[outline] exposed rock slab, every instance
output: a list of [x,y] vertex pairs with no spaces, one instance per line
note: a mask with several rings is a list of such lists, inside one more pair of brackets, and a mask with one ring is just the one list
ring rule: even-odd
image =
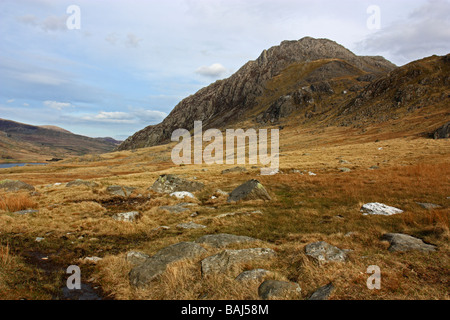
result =
[[202,274],[205,275],[213,273],[224,273],[241,264],[246,263],[257,261],[261,261],[270,259],[276,256],[276,254],[272,249],[266,248],[250,248],[252,249],[230,250],[225,250],[220,253],[206,258],[201,261]]
[[199,229],[206,228],[206,226],[202,225],[192,222],[188,222],[186,223],[182,223],[177,225],[178,228],[185,229]]
[[171,213],[181,213],[187,211],[189,211],[189,209],[184,207],[185,206],[178,205],[174,205],[172,206],[163,206],[159,207],[159,209],[164,210],[166,210],[170,212]]
[[388,250],[392,252],[403,252],[417,250],[415,251],[429,252],[436,251],[437,247],[436,246],[424,243],[423,240],[413,237],[409,235],[397,233],[390,233],[382,235],[382,240],[389,241],[391,245]]
[[295,294],[301,294],[301,289],[299,284],[291,282],[284,281],[270,280],[266,280],[259,286],[258,290],[258,294],[260,298],[265,300],[273,298],[282,298],[294,293]]
[[14,214],[24,215],[29,214],[39,213],[39,211],[34,209],[26,209],[28,210],[23,210],[14,212]]
[[403,213],[403,210],[393,207],[380,203],[374,202],[376,203],[368,203],[363,205],[360,211],[365,215],[386,215],[388,216],[396,214]]
[[161,193],[171,193],[181,191],[193,192],[202,190],[204,188],[204,184],[200,182],[196,181],[192,181],[179,177],[175,175],[167,174],[169,175],[161,175],[154,183],[151,188],[154,191]]
[[126,256],[126,260],[132,264],[134,266],[140,265],[146,261],[149,257],[150,256],[141,252],[135,251],[129,251]]
[[323,241],[315,242],[307,245],[305,248],[306,255],[310,256],[320,262],[330,262],[328,261],[342,262],[346,261],[347,255],[345,251],[338,248]]
[[259,200],[257,199],[266,200],[271,200],[270,196],[262,184],[257,180],[253,179],[241,185],[232,191],[228,198],[227,202],[233,202],[242,200],[246,201],[247,200]]
[[148,285],[153,280],[162,274],[166,270],[168,265],[171,263],[185,259],[193,259],[203,254],[207,251],[196,243],[190,242],[181,242],[165,248],[159,251],[153,256],[149,258],[143,263],[133,268],[130,272],[129,277],[131,285],[138,287],[142,287]]
[[206,244],[212,247],[221,248],[225,247],[231,244],[244,243],[258,241],[257,239],[245,236],[241,236],[229,234],[225,234],[224,233],[220,234],[206,235],[199,238],[195,241],[196,243],[205,244]]

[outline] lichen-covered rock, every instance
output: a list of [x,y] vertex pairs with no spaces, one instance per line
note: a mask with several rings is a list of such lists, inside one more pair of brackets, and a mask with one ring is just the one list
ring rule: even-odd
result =
[[200,256],[206,252],[206,250],[196,243],[190,242],[181,242],[165,248],[159,251],[153,256],[145,260],[145,262],[133,268],[129,274],[130,284],[137,287],[142,287],[148,285],[153,280],[166,271],[168,264],[185,259],[193,259]]
[[192,192],[199,191],[204,188],[204,184],[200,182],[196,181],[190,181],[179,177],[175,175],[167,174],[169,175],[161,175],[154,183],[151,188],[154,191],[161,193],[170,193],[183,191]]
[[106,190],[106,192],[112,195],[117,196],[124,197],[128,197],[132,194],[135,189],[134,187],[122,186],[118,185],[114,185],[112,186],[108,186]]
[[403,210],[380,203],[368,203],[363,205],[360,211],[365,215],[384,215],[388,216],[396,214],[403,213]]
[[271,272],[267,270],[263,269],[255,269],[251,270],[245,271],[238,275],[235,279],[237,281],[243,282],[244,281],[252,281],[256,280],[260,281],[261,280],[265,277],[271,274]]
[[305,248],[306,255],[310,256],[320,262],[330,262],[328,261],[342,262],[346,261],[347,255],[344,251],[338,248],[323,241],[315,242],[307,245]]
[[242,200],[246,201],[247,200],[259,200],[257,199],[266,200],[271,200],[270,196],[262,184],[257,180],[253,179],[241,185],[232,191],[228,198],[227,202],[234,202]]
[[139,218],[140,214],[140,213],[136,211],[131,211],[133,212],[116,213],[118,214],[113,215],[113,219],[119,221],[129,222],[133,222],[137,220]]
[[301,287],[296,283],[284,281],[270,280],[266,280],[259,286],[258,290],[258,294],[260,298],[265,300],[269,299],[280,298],[284,298],[288,296],[293,294],[297,295],[301,293]]
[[317,289],[309,298],[308,300],[327,300],[334,289],[334,287],[332,283],[330,283],[326,285]]
[[275,257],[276,253],[272,249],[266,248],[250,248],[252,249],[230,250],[225,250],[215,255],[207,257],[201,261],[202,274],[205,275],[213,273],[224,273],[231,270],[236,267],[242,264],[257,261],[263,261]]

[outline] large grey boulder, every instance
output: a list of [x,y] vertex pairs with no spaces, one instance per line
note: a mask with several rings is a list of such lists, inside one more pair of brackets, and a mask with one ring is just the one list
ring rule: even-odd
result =
[[260,298],[265,300],[273,298],[283,298],[293,294],[301,294],[301,289],[299,284],[291,282],[284,281],[270,280],[266,280],[259,286],[258,290],[258,294]]
[[192,192],[199,191],[204,188],[204,184],[200,182],[196,181],[190,181],[179,177],[175,175],[167,174],[169,175],[161,175],[154,183],[151,188],[154,191],[161,193],[170,193],[183,191]]
[[374,202],[376,203],[368,203],[363,205],[360,211],[365,215],[384,215],[388,216],[396,214],[403,213],[403,210],[393,207],[380,203]]
[[330,283],[326,285],[317,289],[309,298],[308,300],[328,300],[329,297],[331,293],[334,289],[334,287],[332,283]]
[[388,250],[392,252],[403,252],[415,250],[425,252],[430,252],[438,250],[436,246],[424,243],[421,239],[416,238],[409,235],[397,233],[389,233],[383,235],[381,239],[389,242],[390,246]]
[[4,189],[5,191],[12,192],[16,192],[21,190],[34,191],[35,191],[35,187],[22,181],[16,180],[5,179],[0,181],[0,189]]
[[79,179],[73,181],[71,181],[66,184],[66,187],[71,187],[84,186],[92,188],[99,187],[99,186],[100,185],[95,182],[91,181],[87,181]]
[[323,241],[319,241],[321,242],[316,242],[308,244],[305,248],[306,255],[310,256],[320,262],[327,262],[331,261],[338,262],[342,262],[346,261],[347,257],[346,252],[338,248]]
[[206,235],[199,238],[195,241],[197,243],[206,244],[212,247],[221,248],[225,247],[231,244],[244,243],[258,241],[257,239],[245,236],[241,236],[229,234],[225,234],[224,233],[220,234]]
[[256,200],[260,199],[265,200],[271,200],[270,196],[262,184],[257,180],[253,179],[241,185],[232,191],[229,196],[227,202],[233,202],[242,200],[246,201],[247,200]]
[[112,195],[116,196],[125,197],[129,197],[136,188],[132,187],[116,185],[112,185],[107,187],[106,192]]
[[126,260],[134,266],[137,266],[143,264],[149,257],[150,256],[146,254],[141,252],[135,251],[129,251],[126,256]]
[[233,268],[245,263],[248,263],[256,261],[262,261],[270,259],[276,256],[276,254],[272,249],[266,248],[250,248],[252,249],[230,250],[225,250],[222,252],[212,256],[210,256],[202,260],[201,263],[202,274],[205,275],[213,273],[224,273],[233,269]]
[[133,268],[129,274],[130,284],[137,287],[142,287],[148,285],[153,280],[165,272],[169,264],[178,261],[185,259],[194,259],[207,252],[204,248],[197,244],[192,242],[181,242],[165,248],[159,251],[153,256],[145,260],[145,262]]

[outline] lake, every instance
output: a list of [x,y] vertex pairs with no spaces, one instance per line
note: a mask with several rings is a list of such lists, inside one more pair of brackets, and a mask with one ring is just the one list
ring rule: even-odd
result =
[[0,162],[0,169],[5,168],[9,168],[18,166],[33,165],[46,165],[49,163],[7,163],[1,164]]

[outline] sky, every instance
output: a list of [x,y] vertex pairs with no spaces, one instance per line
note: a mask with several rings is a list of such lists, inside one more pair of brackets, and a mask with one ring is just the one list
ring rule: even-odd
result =
[[160,123],[179,101],[215,81],[229,77],[248,61],[256,59],[263,50],[279,44],[284,40],[297,40],[307,36],[334,40],[359,55],[381,55],[400,66],[423,57],[450,53],[450,0],[349,0],[345,1],[329,0],[138,0],[0,0],[0,118],[36,125],[56,125],[75,133],[93,137],[111,137],[122,140],[148,125]]

